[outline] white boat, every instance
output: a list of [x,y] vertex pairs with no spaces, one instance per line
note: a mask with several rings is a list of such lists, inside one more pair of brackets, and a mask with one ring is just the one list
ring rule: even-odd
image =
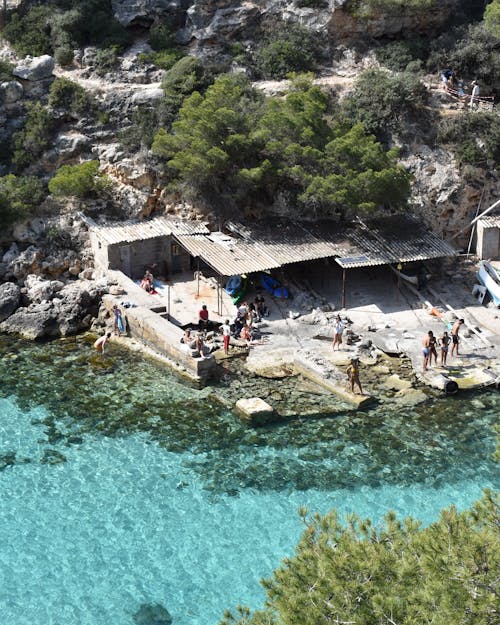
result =
[[479,264],[479,269],[477,275],[479,280],[486,288],[492,300],[497,307],[500,306],[500,275],[497,269],[488,261],[481,260]]

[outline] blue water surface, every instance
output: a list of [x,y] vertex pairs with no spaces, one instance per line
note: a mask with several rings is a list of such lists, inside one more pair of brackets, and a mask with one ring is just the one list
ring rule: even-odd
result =
[[[0,538],[0,622],[15,625],[134,625],[134,615],[143,604],[158,603],[170,610],[174,625],[217,625],[225,609],[241,604],[261,608],[265,597],[258,580],[271,574],[283,557],[291,555],[303,528],[296,512],[300,505],[322,513],[336,507],[342,515],[353,511],[379,522],[388,509],[432,523],[444,506],[454,504],[462,510],[480,496],[483,487],[500,487],[497,465],[491,460],[495,438],[491,425],[498,402],[492,395],[486,404],[462,404],[465,416],[457,425],[460,435],[453,439],[449,418],[441,425],[439,419],[415,412],[414,421],[393,415],[368,415],[285,424],[255,432],[242,427],[232,413],[213,409],[199,415],[199,429],[192,436],[186,429],[184,444],[176,451],[177,438],[134,427],[114,435],[99,433],[99,418],[78,408],[74,393],[75,414],[53,414],[53,407],[19,400],[14,394],[0,399]],[[181,395],[183,407],[199,393],[170,378],[165,394]],[[147,416],[151,424],[170,418],[166,414]],[[176,403],[172,410],[182,411]]]

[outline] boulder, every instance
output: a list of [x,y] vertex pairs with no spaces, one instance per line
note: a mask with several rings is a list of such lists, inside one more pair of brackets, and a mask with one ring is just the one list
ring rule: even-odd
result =
[[30,306],[20,308],[13,314],[0,324],[0,330],[9,333],[18,334],[27,339],[34,340],[49,336],[54,337],[59,335],[57,325],[57,314],[50,302],[45,302],[41,304],[31,304]]
[[400,391],[410,389],[412,385],[411,381],[402,379],[397,374],[393,374],[384,381],[382,385],[386,388],[390,390]]
[[29,300],[33,303],[52,300],[55,294],[61,291],[64,286],[64,282],[53,280],[45,280],[37,275],[30,274],[26,277],[24,285],[26,288],[26,294]]
[[23,96],[24,90],[22,84],[17,81],[8,81],[0,84],[0,98],[5,104],[9,104],[19,101]]
[[20,304],[20,287],[16,284],[8,282],[0,285],[0,323],[6,319],[12,314],[13,314]]
[[54,58],[49,55],[43,55],[39,57],[32,57],[28,56],[17,65],[13,71],[13,75],[28,81],[38,81],[51,77],[55,66]]
[[275,416],[275,411],[269,404],[260,398],[257,397],[253,398],[239,399],[236,403],[235,407],[236,411],[241,417],[245,421],[252,425],[263,425],[273,421]]

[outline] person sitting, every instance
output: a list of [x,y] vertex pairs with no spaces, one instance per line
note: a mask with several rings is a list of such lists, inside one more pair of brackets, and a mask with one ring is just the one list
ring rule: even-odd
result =
[[249,346],[252,340],[252,335],[251,330],[249,326],[245,324],[242,328],[240,332],[240,338],[245,341],[247,342],[247,346]]
[[146,270],[145,274],[144,275],[140,284],[141,287],[149,293],[153,290],[153,276],[149,270]]
[[198,319],[198,327],[199,331],[207,330],[208,329],[209,321],[209,313],[206,305],[204,304],[203,303],[202,307],[199,312]]
[[263,318],[264,316],[268,316],[269,312],[269,311],[265,303],[265,301],[264,297],[260,294],[255,297],[254,302],[257,313],[260,318]]
[[234,319],[233,330],[233,335],[235,338],[239,338],[242,329],[246,324],[246,318],[244,318],[237,316],[235,320]]
[[241,319],[243,319],[247,317],[248,311],[249,310],[246,302],[241,302],[241,303],[237,308],[237,317]]
[[188,328],[184,331],[184,335],[181,337],[180,341],[183,345],[184,344],[190,345],[193,340],[191,333],[191,329],[189,328]]

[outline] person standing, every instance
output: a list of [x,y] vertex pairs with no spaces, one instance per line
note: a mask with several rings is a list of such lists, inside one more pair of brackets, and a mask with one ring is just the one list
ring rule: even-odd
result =
[[423,372],[427,371],[428,362],[429,360],[430,346],[429,333],[427,333],[424,337],[422,341],[422,345],[423,365]]
[[334,330],[334,334],[332,348],[334,351],[337,344],[339,350],[342,343],[342,336],[345,326],[339,315],[338,314],[335,321]]
[[464,323],[464,319],[458,319],[453,325],[451,331],[452,338],[452,342],[451,357],[455,353],[456,356],[459,356],[459,332],[460,328]]
[[436,351],[437,340],[432,331],[428,331],[429,341],[429,366],[432,367],[432,360],[434,356],[434,363],[437,367],[437,349]]
[[442,337],[438,340],[441,347],[441,359],[440,363],[442,367],[446,366],[447,355],[451,339],[447,331],[444,331]]
[[475,108],[479,101],[480,90],[479,86],[475,80],[471,84],[472,87],[470,103],[469,102],[470,109]]
[[222,332],[223,338],[224,353],[227,355],[229,351],[229,345],[230,341],[231,329],[230,324],[228,319],[226,319],[224,323],[220,328]]
[[114,325],[114,335],[121,336],[125,329],[122,313],[119,307],[115,304],[113,305]]
[[97,339],[94,343],[94,347],[99,353],[104,354],[105,349],[105,345],[107,341],[111,336],[111,332],[106,333]]
[[355,393],[354,388],[355,383],[359,388],[361,395],[363,395],[363,392],[359,376],[359,359],[355,358],[352,358],[349,365],[346,370],[350,384],[351,391],[353,394]]

